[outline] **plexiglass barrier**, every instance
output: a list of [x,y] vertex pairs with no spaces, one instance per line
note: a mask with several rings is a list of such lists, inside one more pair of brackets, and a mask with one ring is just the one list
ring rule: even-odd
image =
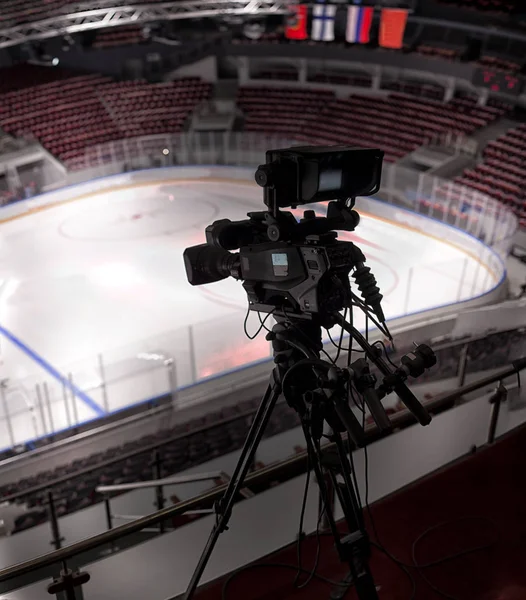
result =
[[[271,347],[262,334],[254,340],[246,338],[243,327],[244,313],[233,312],[221,318],[221,331],[229,331],[228,339],[217,334],[217,321],[206,321],[95,355],[74,363],[57,365],[63,379],[34,377],[30,379],[11,381],[0,387],[0,448],[12,447],[71,428],[134,405],[164,397],[171,398],[181,407],[175,391],[204,380],[271,358]],[[460,302],[482,294],[495,287],[503,270],[501,259],[507,257],[518,222],[509,209],[485,195],[454,183],[394,165],[385,164],[380,198],[393,206],[408,209],[394,214],[396,220],[423,230],[422,222],[412,222],[414,212],[452,226],[452,235],[461,230],[484,242],[475,260],[437,261],[424,267],[411,267],[399,272],[399,284],[390,300],[398,308],[383,307],[388,318],[417,313],[446,303],[450,298],[440,298],[440,282],[454,278],[458,285],[455,300]],[[113,142],[90,148],[84,156],[69,165],[70,173],[63,185],[84,182],[97,177],[154,167],[184,165],[224,165],[253,167],[265,161],[265,152],[268,148],[285,147],[299,143],[281,138],[252,134],[207,132],[143,137]],[[434,296],[413,293],[415,286],[427,281],[433,284]],[[363,330],[366,326],[364,317],[357,313],[354,325]],[[254,332],[260,323],[254,318],[249,329]],[[463,152],[463,142],[450,140]],[[379,214],[386,211],[381,202],[377,202]],[[334,340],[340,336],[336,328],[332,333]],[[84,402],[79,394],[84,394],[91,402]],[[375,210],[372,202],[368,210]]]

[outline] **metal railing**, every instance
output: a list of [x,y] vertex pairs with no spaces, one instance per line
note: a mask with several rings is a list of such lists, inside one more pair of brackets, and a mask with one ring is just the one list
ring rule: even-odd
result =
[[[240,315],[234,314],[223,317],[222,327],[231,331],[228,341],[214,334],[216,321],[204,322],[133,343],[119,349],[104,351],[73,364],[56,365],[65,378],[63,382],[34,376],[10,381],[8,386],[0,386],[0,437],[12,447],[43,437],[48,439],[64,431],[77,428],[112,411],[167,397],[178,408],[177,390],[248,364],[271,358],[271,346],[264,339],[257,339],[247,346]],[[256,134],[213,132],[149,136],[106,143],[89,149],[77,167],[61,185],[84,182],[103,175],[115,175],[135,169],[180,165],[231,165],[252,167],[262,162],[266,149],[294,144],[293,140]],[[481,239],[503,259],[507,256],[517,227],[517,219],[509,209],[486,195],[442,179],[394,165],[386,165],[384,170],[382,196],[385,201],[450,225]],[[454,264],[445,267],[459,276],[458,302],[485,291],[491,283],[483,273],[466,273],[466,265]],[[409,314],[426,308],[410,302],[411,291],[419,280],[419,269],[410,269],[400,286],[405,286],[405,311]],[[446,136],[439,142],[448,144],[459,152],[474,150],[469,139]],[[98,415],[81,407],[78,395],[71,390],[80,390],[102,409]],[[244,361],[227,351],[236,344],[244,350]],[[489,250],[485,259],[493,264],[495,274],[503,270]],[[17,425],[28,418],[33,430]]]
[[[53,579],[61,583],[60,591],[67,589],[69,599],[81,598],[80,591],[83,584],[89,581],[89,577],[69,570],[67,562],[85,553],[108,546],[115,547],[115,543],[129,535],[153,528],[163,522],[191,511],[202,511],[204,506],[210,506],[221,497],[226,488],[226,483],[193,498],[163,509],[65,547],[60,547],[49,553],[7,568],[0,571],[0,583],[11,581],[57,564],[62,565],[61,577]],[[437,413],[454,405],[456,401],[470,393],[483,389],[496,382],[500,382],[499,389],[489,400],[493,407],[487,442],[494,442],[500,406],[506,397],[502,390],[502,381],[526,368],[526,358],[522,358],[491,375],[459,388],[454,391],[441,394],[424,403],[430,413]],[[307,452],[305,451],[274,465],[264,468],[248,475],[244,483],[247,488],[264,485],[274,481],[282,481],[305,472],[308,464]],[[407,427],[415,423],[414,415],[405,410],[391,416],[392,425],[397,430]],[[380,433],[376,426],[372,424],[366,427],[367,445],[386,435]],[[324,451],[334,450],[334,444],[329,442],[321,446]],[[147,487],[155,487],[159,482],[147,482]],[[48,588],[49,593],[57,593],[57,598],[61,597],[57,590]],[[353,444],[346,440],[349,450],[354,450]],[[59,536],[58,528],[55,533]]]
[[[81,478],[90,474],[95,470],[102,470],[141,455],[152,454],[152,464],[156,469],[160,469],[158,454],[159,450],[164,447],[182,440],[188,435],[188,433],[178,432],[161,441],[156,441],[131,451],[125,452],[116,457],[102,461],[95,465],[91,465],[72,473],[67,474],[50,481],[2,497],[2,502],[17,502],[45,491],[51,490],[73,479]],[[203,433],[213,428],[220,427],[224,427],[235,421],[245,419],[253,415],[253,409],[249,409],[227,418],[221,419],[214,423],[196,428],[191,431],[192,435]],[[159,471],[156,471],[157,475],[156,477],[160,479]]]
[[[113,529],[115,520],[133,521],[141,518],[144,516],[114,514],[111,509],[111,493],[119,493],[141,489],[149,489],[153,488],[155,491],[155,501],[154,505],[159,512],[164,509],[166,500],[164,496],[164,490],[166,486],[186,484],[205,481],[212,481],[218,484],[227,484],[230,480],[230,476],[223,471],[219,471],[189,475],[174,476],[165,478],[161,478],[161,472],[162,458],[159,452],[155,451],[153,463],[158,478],[153,480],[130,483],[109,485],[101,485],[96,488],[96,491],[104,496],[104,501],[107,529],[109,530]],[[55,518],[55,527],[52,523],[52,531],[60,537],[58,521]],[[186,514],[209,514],[212,510],[199,510],[192,511]],[[165,524],[161,521],[159,524],[159,533],[165,533]]]
[[[497,368],[516,359],[526,353],[526,337],[516,330],[510,330],[488,335],[480,335],[468,340],[435,342],[437,341],[423,340],[431,343],[437,355],[438,363],[430,375],[424,376],[423,380],[428,382],[456,378],[456,385],[463,387],[467,377],[485,370]],[[201,435],[212,429],[228,427],[232,423],[245,420],[253,415],[253,407],[237,414],[191,430],[187,432],[176,432],[162,440],[156,441],[106,460],[85,467],[77,471],[3,497],[3,501],[13,503],[28,502],[32,503],[45,492],[55,494],[57,489],[69,481],[77,479],[80,481],[85,477],[92,475],[94,471],[104,472],[121,463],[127,462],[141,456],[152,455],[151,465],[156,479],[161,479],[161,468],[164,448],[182,441],[188,435]],[[390,356],[394,362],[409,349],[413,337],[406,334],[406,344],[401,343]]]

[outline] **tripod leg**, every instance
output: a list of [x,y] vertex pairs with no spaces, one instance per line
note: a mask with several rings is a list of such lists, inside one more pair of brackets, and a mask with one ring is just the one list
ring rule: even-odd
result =
[[308,453],[311,457],[311,460],[320,491],[321,497],[325,507],[325,515],[337,546],[339,538],[338,531],[332,510],[330,510],[330,498],[328,489],[315,444],[311,436],[307,423],[302,422],[302,426],[307,446]]
[[244,444],[241,454],[231,479],[225,492],[218,505],[216,522],[214,526],[184,595],[183,600],[190,600],[193,596],[220,535],[227,527],[231,514],[233,504],[253,461],[256,452],[278,398],[281,392],[280,384],[272,383],[268,387],[257,411]]
[[346,449],[344,445],[340,434],[336,432],[333,436],[337,448],[339,460],[341,465],[341,473],[345,483],[346,495],[348,500],[350,500],[350,505],[349,509],[352,510],[352,517],[350,513],[347,518],[350,529],[359,529],[364,530],[365,526],[360,501],[358,497],[357,490],[354,490],[353,482],[351,478],[352,466],[347,456]]
[[[359,599],[370,600],[379,600],[372,574],[369,567],[370,544],[366,531],[360,502],[351,477],[352,467],[340,434],[336,432],[333,436],[336,444],[340,466],[339,470],[342,475],[344,482],[343,486],[338,485],[335,472],[331,471],[331,477],[336,488],[350,533],[341,542],[349,548],[345,550],[346,559],[349,564],[350,572],[343,582],[354,585]],[[346,588],[337,588],[330,597],[334,600],[342,599],[346,592]]]
[[[329,461],[327,468],[333,487],[336,492],[350,532],[342,537],[338,529],[331,507],[328,503],[329,493],[323,470],[321,457],[306,420],[302,419],[302,427],[304,432],[308,450],[312,457],[313,467],[325,507],[326,515],[340,560],[348,564],[350,572],[343,582],[345,585],[340,586],[330,595],[334,600],[344,598],[350,586],[354,584],[359,600],[378,600],[376,588],[368,563],[369,553],[369,541],[364,528],[360,505],[353,487],[350,475],[350,466],[346,456],[341,436],[338,432],[333,433],[338,450],[337,460]],[[341,472],[344,478],[345,486],[340,486],[337,480],[337,472]]]

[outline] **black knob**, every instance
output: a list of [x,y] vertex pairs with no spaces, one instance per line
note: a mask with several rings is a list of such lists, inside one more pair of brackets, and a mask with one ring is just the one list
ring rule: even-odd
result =
[[257,170],[255,174],[255,180],[257,184],[261,187],[268,187],[273,185],[272,170],[271,165],[260,165]]
[[275,242],[280,240],[281,233],[279,228],[277,225],[273,224],[274,225],[270,225],[267,229],[267,235],[270,241]]
[[306,220],[314,219],[316,216],[316,214],[314,210],[305,210],[304,212],[303,219]]

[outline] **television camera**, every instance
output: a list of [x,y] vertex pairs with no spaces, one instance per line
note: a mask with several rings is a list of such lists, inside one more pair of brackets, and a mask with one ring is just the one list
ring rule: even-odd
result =
[[[350,241],[339,240],[337,230],[353,232],[361,220],[355,208],[356,197],[376,194],[380,188],[383,152],[376,149],[359,149],[341,146],[323,147],[297,147],[267,151],[265,164],[258,166],[255,175],[255,182],[263,188],[266,210],[248,213],[248,220],[217,220],[205,229],[206,243],[185,249],[184,259],[188,282],[193,285],[208,284],[231,277],[242,282],[248,298],[248,310],[273,316],[275,323],[266,338],[272,342],[275,365],[270,383],[255,416],[233,476],[223,497],[216,507],[217,520],[185,595],[185,600],[192,597],[220,534],[227,526],[234,502],[250,467],[274,407],[280,395],[298,412],[326,514],[340,559],[349,563],[350,575],[346,585],[355,585],[359,599],[376,600],[378,596],[368,564],[370,548],[357,492],[354,488],[348,451],[365,445],[364,416],[361,424],[350,398],[362,397],[360,409],[365,417],[366,406],[380,431],[390,431],[391,424],[381,400],[391,392],[395,392],[421,425],[427,425],[432,418],[404,382],[410,377],[418,377],[437,362],[430,346],[422,344],[403,357],[398,368],[385,359],[377,345],[373,345],[346,318],[357,306],[391,339],[381,304],[383,296],[360,248]],[[329,330],[336,325],[341,326],[340,349],[344,330],[351,336],[347,364],[343,366],[332,359],[322,360],[322,329]],[[328,504],[329,493],[327,474],[343,509],[349,533],[341,537]],[[325,460],[319,441],[328,429],[337,449],[337,460]],[[351,362],[352,340],[361,347],[364,357]],[[307,204],[301,219],[283,208],[296,208]],[[317,214],[312,205],[323,201],[324,214]],[[375,366],[382,382],[370,367],[369,361]],[[360,295],[352,291],[351,276]],[[342,434],[347,434],[348,448],[344,443]],[[345,484],[338,482],[341,475]]]

